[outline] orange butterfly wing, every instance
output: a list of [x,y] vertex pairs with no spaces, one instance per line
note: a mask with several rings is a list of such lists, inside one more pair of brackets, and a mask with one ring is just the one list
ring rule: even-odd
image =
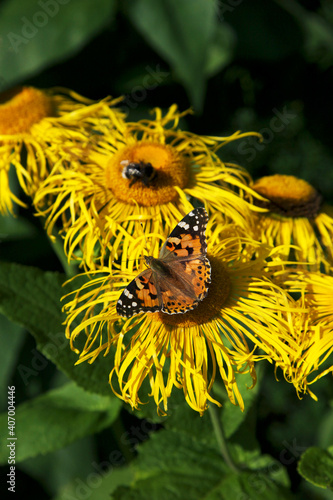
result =
[[130,317],[141,312],[152,312],[161,311],[168,314],[184,313],[194,308],[206,297],[211,279],[211,268],[209,260],[206,256],[207,246],[205,235],[205,230],[208,220],[208,216],[205,208],[198,208],[193,210],[182,219],[173,230],[163,246],[158,259],[150,257],[146,259],[151,268],[145,270],[134,279],[123,292],[117,304],[117,311],[120,316]]

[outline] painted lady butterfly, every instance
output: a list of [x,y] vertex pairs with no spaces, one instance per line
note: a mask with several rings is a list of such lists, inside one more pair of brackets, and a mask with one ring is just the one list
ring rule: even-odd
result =
[[145,260],[149,268],[143,271],[132,281],[122,293],[117,303],[117,312],[120,316],[129,317],[144,312],[152,312],[161,311],[168,314],[184,313],[193,309],[205,298],[208,292],[208,286],[211,281],[211,265],[206,255],[207,247],[205,235],[205,230],[208,220],[208,216],[205,208],[196,208],[184,217],[172,231],[160,251],[159,258],[155,258],[151,256],[145,256]]

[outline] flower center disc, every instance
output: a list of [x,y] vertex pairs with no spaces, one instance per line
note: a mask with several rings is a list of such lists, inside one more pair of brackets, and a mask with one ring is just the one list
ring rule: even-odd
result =
[[136,203],[142,206],[151,206],[176,201],[179,197],[174,185],[183,188],[187,185],[189,177],[189,160],[177,152],[177,150],[168,145],[150,142],[142,142],[126,148],[115,154],[110,160],[106,168],[106,185],[113,193],[118,200],[134,205]]
[[312,218],[316,217],[321,205],[322,197],[314,187],[304,180],[298,178],[291,175],[281,175],[278,174],[270,176],[266,176],[259,179],[253,184],[253,189],[264,197],[269,201],[255,200],[255,204],[268,209],[272,212],[287,217],[303,217]]
[[11,135],[21,133],[28,132],[32,125],[39,122],[44,118],[53,115],[53,109],[52,100],[46,94],[39,90],[32,87],[17,87],[0,94],[0,134],[7,135]]

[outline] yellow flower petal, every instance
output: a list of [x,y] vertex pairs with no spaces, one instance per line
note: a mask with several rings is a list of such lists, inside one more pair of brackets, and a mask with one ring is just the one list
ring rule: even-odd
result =
[[292,333],[297,346],[295,353],[290,355],[291,365],[286,373],[287,378],[295,387],[300,397],[304,393],[309,393],[313,398],[317,399],[314,393],[309,389],[310,385],[329,373],[333,372],[332,354],[333,350],[333,277],[318,273],[301,271],[289,276],[285,283],[288,289],[293,292],[300,292],[302,295],[298,302],[308,311],[302,314],[296,314],[294,321],[295,327]]
[[[15,169],[20,186],[27,195],[32,197],[42,182],[56,163],[66,152],[67,144],[64,137],[77,139],[89,141],[89,136],[93,131],[96,123],[107,119],[109,124],[112,113],[117,114],[109,108],[119,101],[107,99],[99,103],[95,103],[68,90],[59,88],[46,90],[41,90],[31,87],[18,87],[0,94],[0,175],[2,180],[0,188],[0,213],[14,212],[14,204],[25,205],[14,196],[9,185],[9,170],[12,164]],[[123,115],[118,111],[119,116]]]
[[254,218],[254,238],[273,246],[283,245],[285,249],[283,253],[283,258],[298,261],[303,266],[307,261],[309,269],[316,271],[323,270],[328,271],[333,264],[333,209],[322,204],[322,197],[308,182],[289,175],[272,175],[256,180],[252,186],[253,190],[265,198],[261,199],[254,199],[253,204],[267,209],[267,213],[257,213]]
[[[102,122],[99,127],[99,133],[92,136],[89,144],[80,156],[74,141],[74,155],[65,157],[65,165],[59,163],[36,194],[35,203],[40,213],[45,217],[49,235],[56,223],[61,220],[65,242],[65,249],[68,259],[78,259],[87,269],[96,269],[105,264],[108,258],[110,263],[118,260],[118,265],[125,270],[127,263],[121,256],[134,239],[140,242],[141,256],[145,247],[144,234],[157,233],[164,237],[168,235],[178,221],[199,201],[204,204],[210,214],[217,212],[224,214],[225,220],[232,220],[246,229],[251,217],[250,205],[244,199],[244,192],[253,192],[249,187],[250,178],[244,169],[233,164],[225,164],[216,154],[217,150],[225,144],[248,135],[237,132],[231,136],[218,138],[195,135],[177,128],[179,120],[185,113],[180,113],[174,104],[163,117],[160,109],[155,109],[155,120],[144,120],[134,123],[114,122],[111,127]],[[149,178],[127,178],[127,167],[132,164],[136,167],[151,165],[155,174]],[[70,150],[70,140],[66,147]]]
[[[142,394],[142,383],[148,377],[151,390],[150,395],[154,400],[160,413],[167,413],[169,399],[174,388],[182,389],[187,403],[196,411],[202,414],[210,403],[221,404],[210,396],[214,381],[219,374],[226,388],[230,401],[244,409],[244,403],[235,378],[236,373],[250,372],[254,386],[256,379],[254,364],[261,359],[267,359],[287,373],[297,345],[291,333],[293,326],[291,322],[292,313],[302,311],[285,291],[273,283],[267,268],[271,253],[268,249],[253,241],[237,237],[237,227],[220,229],[220,242],[209,244],[208,252],[212,267],[212,282],[207,296],[195,310],[183,314],[143,313],[123,321],[117,317],[116,304],[122,290],[138,273],[114,271],[113,275],[106,266],[103,276],[94,279],[78,290],[65,306],[67,313],[67,335],[71,342],[71,347],[80,354],[79,362],[93,360],[102,352],[106,354],[115,345],[114,367],[110,374],[110,383],[115,393],[135,409],[146,399],[147,395]],[[80,351],[75,346],[76,337],[83,334],[87,338],[84,349]]]

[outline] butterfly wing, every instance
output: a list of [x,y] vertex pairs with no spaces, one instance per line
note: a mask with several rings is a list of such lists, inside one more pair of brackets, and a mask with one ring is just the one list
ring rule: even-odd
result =
[[130,317],[141,312],[153,312],[160,311],[170,314],[184,313],[195,308],[208,293],[208,286],[211,281],[211,268],[209,260],[206,256],[207,250],[205,231],[208,220],[208,214],[204,208],[196,208],[184,217],[176,226],[167,239],[160,252],[158,259],[149,258],[148,263],[152,268],[143,271],[126,287],[117,303],[117,313],[121,316]]
[[156,288],[153,275],[156,274],[150,269],[146,269],[139,274],[135,279],[131,281],[127,287],[122,293],[117,303],[116,309],[118,315],[129,318],[141,312],[155,312],[161,310],[162,304],[160,291]]
[[211,281],[211,266],[207,256],[207,246],[205,232],[208,220],[208,214],[204,208],[196,208],[189,213],[179,222],[170,235],[161,249],[159,258],[169,268],[171,279],[164,279],[160,281],[157,274],[157,286],[160,290],[162,303],[162,312],[169,314],[174,314],[183,313],[193,309],[205,298],[208,292],[208,287]]
[[194,209],[185,216],[175,227],[169,236],[161,249],[159,258],[165,261],[167,261],[184,258],[186,260],[193,259],[199,256],[205,256],[207,252],[207,246],[205,232],[208,220],[208,215],[205,209],[201,207]]
[[209,260],[205,256],[200,258],[177,262],[173,261],[170,265],[172,270],[172,274],[170,278],[162,278],[157,275],[157,281],[156,286],[160,291],[162,307],[161,311],[168,314],[177,314],[186,312],[194,309],[207,295],[211,272]]

